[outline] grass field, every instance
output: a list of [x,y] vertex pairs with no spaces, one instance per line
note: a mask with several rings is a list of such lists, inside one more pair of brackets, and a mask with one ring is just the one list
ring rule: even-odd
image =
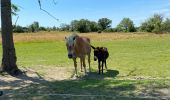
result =
[[[93,52],[91,55],[92,59],[91,60],[92,72],[85,76],[79,71],[80,79],[72,79],[70,78],[73,73],[74,69],[72,60],[67,58],[67,53],[65,44],[64,37],[70,35],[67,32],[63,33],[55,32],[45,33],[41,32],[43,33],[15,34],[14,37],[17,56],[17,63],[20,68],[27,68],[33,70],[38,73],[41,77],[34,79],[33,83],[28,85],[24,86],[25,82],[15,81],[7,81],[1,80],[2,86],[5,87],[11,85],[10,87],[6,89],[0,87],[2,89],[8,93],[5,98],[10,96],[15,98],[22,99],[26,97],[30,97],[32,99],[53,99],[90,100],[96,99],[103,100],[108,100],[116,98],[117,99],[148,99],[157,99],[161,96],[170,96],[170,34],[163,34],[159,35],[146,33],[105,33],[99,34],[95,33],[81,34],[79,35],[89,37],[91,40],[91,44],[95,46],[104,46],[108,48],[110,55],[107,61],[109,70],[104,72],[104,75],[97,75],[97,62],[93,62]],[[50,80],[46,79],[46,76],[54,78]],[[2,56],[2,52],[0,49],[0,57]],[[60,77],[60,81],[56,78],[53,77]],[[62,79],[63,76],[67,77],[66,79]],[[12,82],[16,84],[11,86]],[[23,96],[22,93],[26,93]],[[0,75],[4,78],[5,76]]]

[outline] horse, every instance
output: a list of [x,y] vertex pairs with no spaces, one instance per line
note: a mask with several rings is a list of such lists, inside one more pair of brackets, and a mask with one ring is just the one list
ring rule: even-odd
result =
[[86,75],[86,68],[85,59],[86,55],[88,56],[89,72],[91,71],[90,66],[90,54],[91,52],[90,39],[86,37],[80,37],[80,36],[76,34],[72,34],[68,37],[65,37],[67,50],[68,52],[68,57],[69,59],[73,59],[75,69],[75,73],[77,76],[77,65],[76,58],[80,58],[81,70],[82,73],[83,69],[82,71],[82,65],[83,65],[85,73]]
[[100,62],[102,62],[102,75],[103,73],[103,64],[105,64],[106,71],[107,69],[106,59],[109,57],[109,53],[107,48],[105,47],[95,47],[91,45],[91,46],[94,50],[94,61],[98,60],[98,65],[99,75],[101,70],[101,66]]

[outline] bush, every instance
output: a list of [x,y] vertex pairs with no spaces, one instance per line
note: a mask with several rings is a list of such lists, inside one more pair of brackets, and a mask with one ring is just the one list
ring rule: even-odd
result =
[[117,25],[116,30],[119,32],[135,32],[136,30],[134,26],[133,21],[129,18],[123,18],[121,22]]
[[164,23],[163,21],[162,28],[162,32],[170,32],[170,19],[168,17],[165,21]]
[[107,18],[102,18],[98,20],[98,25],[99,29],[103,31],[104,30],[111,27],[112,20],[111,20]]
[[116,32],[117,31],[116,28],[107,28],[109,29],[105,29],[104,32]]
[[161,15],[157,14],[156,14],[155,15],[147,20],[141,24],[140,29],[141,31],[148,32],[160,33],[162,28],[160,27],[162,27],[163,17]]
[[18,26],[13,26],[13,32],[20,33],[24,33],[25,32],[22,26],[16,25]]

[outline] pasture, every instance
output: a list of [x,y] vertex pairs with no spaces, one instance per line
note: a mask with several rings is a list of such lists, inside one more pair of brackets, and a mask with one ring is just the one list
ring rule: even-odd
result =
[[[10,98],[23,99],[28,97],[28,99],[57,99],[86,100],[100,100],[121,99],[125,100],[130,99],[149,99],[170,98],[170,34],[160,34],[160,35],[149,33],[100,33],[102,34],[94,33],[88,33],[78,34],[81,36],[89,37],[91,40],[91,44],[95,46],[103,46],[107,47],[110,54],[107,61],[108,71],[104,70],[104,75],[98,75],[97,62],[93,62],[93,51],[91,54],[91,64],[92,72],[87,75],[80,71],[80,64],[78,59],[78,72],[79,77],[77,79],[73,79],[72,76],[74,72],[74,68],[73,61],[67,57],[67,54],[64,37],[69,35],[71,33],[63,32],[64,33],[56,32],[50,32],[48,33],[43,32],[39,33],[32,33],[14,34],[14,38],[17,57],[17,64],[26,74],[19,77],[12,77],[5,74],[0,74],[0,90],[4,90],[4,96],[0,97],[1,98]],[[2,57],[2,51],[0,48],[0,57]]]

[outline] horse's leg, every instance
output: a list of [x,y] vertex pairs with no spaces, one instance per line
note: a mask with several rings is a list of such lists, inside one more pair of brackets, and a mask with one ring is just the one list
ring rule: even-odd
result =
[[83,72],[82,67],[82,58],[80,58],[81,70],[81,72]]
[[90,55],[89,53],[88,58],[89,68],[89,72],[91,72],[90,63]]
[[105,67],[107,71],[107,66],[106,61],[105,59]]
[[82,57],[83,61],[83,65],[85,73],[86,73],[86,67],[85,60],[85,56]]
[[77,65],[76,58],[73,58],[75,70],[75,74],[77,75]]
[[104,61],[102,61],[102,73],[103,75],[103,71]]

